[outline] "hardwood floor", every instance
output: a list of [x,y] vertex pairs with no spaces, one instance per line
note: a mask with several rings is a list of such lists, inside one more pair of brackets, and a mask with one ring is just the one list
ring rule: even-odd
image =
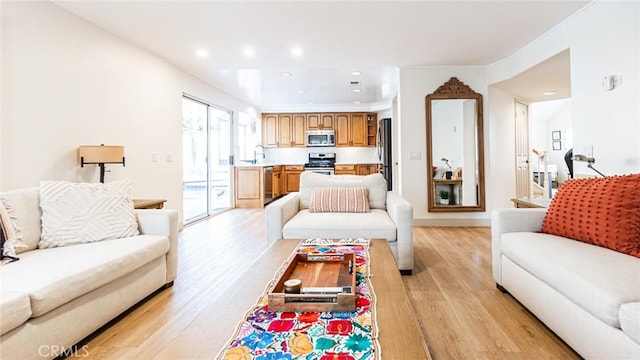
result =
[[[581,359],[575,353],[514,299],[496,289],[491,274],[490,228],[450,228],[416,227],[414,231],[415,264],[414,275],[404,276],[403,280],[420,326],[434,359]],[[220,344],[227,341],[234,329],[223,329],[208,320],[225,312],[221,298],[241,295],[242,289],[229,289],[229,285],[266,249],[264,230],[264,211],[260,209],[236,209],[187,227],[180,234],[180,255],[178,276],[172,288],[164,290],[92,336],[76,354],[79,359],[212,359],[220,349]]]

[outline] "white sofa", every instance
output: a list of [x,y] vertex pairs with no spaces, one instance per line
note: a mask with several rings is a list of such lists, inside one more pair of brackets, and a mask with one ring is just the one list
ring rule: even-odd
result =
[[[28,188],[0,193],[0,197],[11,205],[17,224],[21,228],[23,240],[29,247],[18,255],[20,260],[0,267],[1,288],[0,293],[0,359],[31,359],[52,358],[62,355],[69,355],[75,344],[129,308],[157,290],[172,285],[177,273],[177,251],[178,215],[176,210],[136,210],[140,235],[131,237],[70,246],[39,249],[40,229],[39,188]],[[78,348],[78,355],[83,356],[83,348]]]
[[[300,191],[286,195],[268,205],[265,210],[266,222],[266,236],[269,244],[279,239],[332,238],[348,238],[352,237],[375,238],[383,238],[388,240],[401,274],[411,274],[413,267],[413,209],[411,204],[398,194],[387,191],[386,181],[381,174],[375,174],[363,176],[349,175],[325,175],[309,172],[303,172],[300,177]],[[313,213],[308,211],[312,190],[316,187],[358,187],[363,186],[368,188],[371,213]]]
[[534,314],[579,354],[586,359],[640,359],[640,259],[629,255],[579,241],[540,232],[547,209],[496,209],[492,214],[492,239],[493,277],[499,289],[509,293]]

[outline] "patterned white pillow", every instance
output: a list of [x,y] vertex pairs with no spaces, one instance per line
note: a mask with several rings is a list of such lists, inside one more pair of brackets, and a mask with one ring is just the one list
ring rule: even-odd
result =
[[370,208],[368,194],[368,189],[365,187],[318,187],[312,189],[309,211],[317,213],[322,212],[360,213],[366,213],[370,212]]
[[40,205],[42,212],[42,233],[38,248],[48,248],[100,241],[138,235],[139,231],[131,194],[132,184],[128,179],[105,184],[99,183],[75,183],[60,181],[44,181],[40,183]]

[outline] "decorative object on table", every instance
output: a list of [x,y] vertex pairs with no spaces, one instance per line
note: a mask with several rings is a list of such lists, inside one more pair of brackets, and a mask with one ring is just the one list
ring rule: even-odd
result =
[[449,203],[449,191],[444,190],[440,190],[439,193],[440,199],[440,203],[444,205],[448,205]]
[[78,150],[78,155],[80,159],[81,168],[86,164],[97,164],[100,168],[100,182],[104,183],[105,164],[121,164],[125,167],[124,146],[106,146],[103,144],[99,145],[81,145]]
[[[255,307],[248,312],[227,346],[218,354],[216,359],[380,359],[381,355],[377,331],[375,311],[375,297],[369,277],[369,239],[345,239],[337,241],[326,239],[307,239],[299,245],[288,260],[280,269]],[[316,254],[320,253],[330,256],[343,256],[354,255],[356,260],[353,269],[356,275],[356,309],[352,312],[270,312],[268,302],[268,294],[277,284],[277,279],[286,273],[287,265],[300,253]],[[304,289],[304,279],[302,285]]]
[[605,175],[593,167],[594,162],[595,164],[595,160],[593,157],[589,157],[585,155],[579,154],[575,154],[577,155],[573,155],[571,159],[574,161],[579,161],[586,162],[588,163],[587,167],[591,169],[601,176],[606,177]]
[[453,174],[451,165],[449,164],[449,160],[445,158],[441,158],[441,161],[445,162],[449,170],[446,171],[444,175],[445,179],[449,180],[450,179],[451,179]]

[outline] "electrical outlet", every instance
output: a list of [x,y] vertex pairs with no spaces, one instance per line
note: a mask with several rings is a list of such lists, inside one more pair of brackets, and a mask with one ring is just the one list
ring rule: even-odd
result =
[[172,162],[173,160],[173,155],[170,153],[166,153],[165,156],[165,162]]
[[584,148],[584,155],[586,155],[588,157],[593,157],[593,145],[586,145]]
[[152,153],[152,158],[151,156],[152,162],[157,163],[159,160],[159,154],[157,153]]

